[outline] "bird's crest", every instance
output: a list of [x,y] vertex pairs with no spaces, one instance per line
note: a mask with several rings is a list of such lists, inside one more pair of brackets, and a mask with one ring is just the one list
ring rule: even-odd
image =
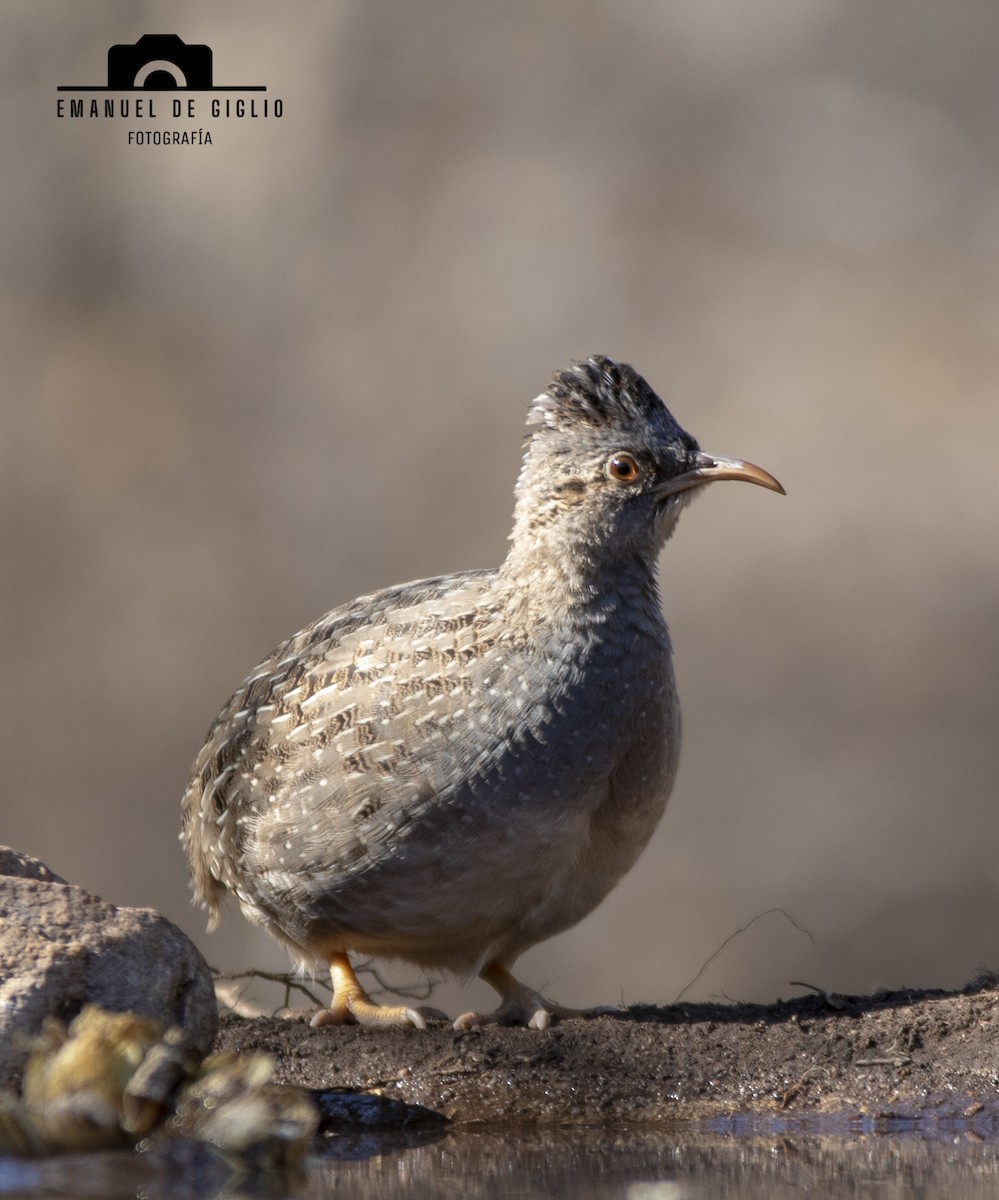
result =
[[608,426],[622,420],[644,422],[663,407],[661,400],[641,375],[629,364],[616,362],[604,356],[594,355],[585,360],[572,363],[569,368],[556,371],[544,392],[533,400],[528,413],[527,424],[563,428],[584,423],[594,426]]

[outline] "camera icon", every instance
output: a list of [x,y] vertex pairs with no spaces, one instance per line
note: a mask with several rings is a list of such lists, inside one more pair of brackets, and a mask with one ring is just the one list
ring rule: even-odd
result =
[[108,90],[128,90],[139,88],[162,90],[173,88],[212,89],[212,49],[206,45],[188,45],[178,35],[144,35],[135,44],[118,44],[110,47],[108,53]]

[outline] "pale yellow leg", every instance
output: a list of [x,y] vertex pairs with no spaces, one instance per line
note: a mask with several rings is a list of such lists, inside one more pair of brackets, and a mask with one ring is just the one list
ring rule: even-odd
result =
[[538,992],[519,982],[506,965],[496,962],[487,965],[480,973],[480,977],[498,992],[501,1004],[490,1014],[467,1012],[454,1021],[454,1029],[461,1031],[489,1024],[512,1025],[524,1025],[531,1029],[542,1030],[548,1028],[552,1020],[580,1017],[591,1017],[614,1012],[614,1008],[574,1009],[549,1001]]
[[310,1022],[313,1027],[329,1025],[358,1024],[365,1026],[412,1026],[425,1031],[427,1019],[448,1019],[445,1014],[433,1008],[381,1005],[372,1001],[359,982],[346,953],[334,953],[329,959],[333,991],[331,1008],[318,1010]]

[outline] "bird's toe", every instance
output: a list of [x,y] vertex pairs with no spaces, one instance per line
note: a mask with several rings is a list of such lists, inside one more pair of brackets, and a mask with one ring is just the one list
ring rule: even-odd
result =
[[490,1013],[468,1012],[457,1018],[453,1026],[456,1031],[466,1031],[487,1025],[522,1026],[539,1031],[547,1029],[554,1021],[597,1014],[593,1011],[570,1008],[548,1000],[539,993],[521,985],[507,995],[497,1009]]
[[449,1019],[446,1014],[435,1008],[380,1005],[372,1002],[352,998],[348,1003],[336,1004],[327,1009],[321,1009],[312,1017],[310,1024],[314,1027],[353,1024],[369,1027],[411,1027],[421,1030],[427,1030],[427,1020],[445,1021]]
[[346,1005],[334,1005],[329,1008],[321,1009],[314,1013],[310,1021],[310,1026],[316,1028],[357,1023]]
[[602,1006],[586,1009],[572,1008],[549,1001],[537,993],[530,992],[521,1000],[504,1002],[494,1011],[486,1014],[470,1011],[460,1016],[453,1022],[453,1028],[460,1032],[491,1025],[513,1026],[517,1025],[540,1031],[547,1029],[552,1023],[570,1019],[583,1018],[587,1019],[619,1013],[620,1009],[613,1006]]

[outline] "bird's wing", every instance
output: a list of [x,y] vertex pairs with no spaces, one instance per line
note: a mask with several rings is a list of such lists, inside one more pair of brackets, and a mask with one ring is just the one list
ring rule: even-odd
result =
[[450,760],[468,740],[462,695],[487,692],[480,680],[493,645],[483,638],[477,614],[486,572],[466,572],[389,589],[335,610],[282,645],[242,683],[216,720],[196,761],[184,800],[184,826],[197,892],[211,903],[212,880],[235,885],[233,874],[249,837],[305,864],[313,860],[350,866],[442,792],[442,776],[466,775],[471,764]]

